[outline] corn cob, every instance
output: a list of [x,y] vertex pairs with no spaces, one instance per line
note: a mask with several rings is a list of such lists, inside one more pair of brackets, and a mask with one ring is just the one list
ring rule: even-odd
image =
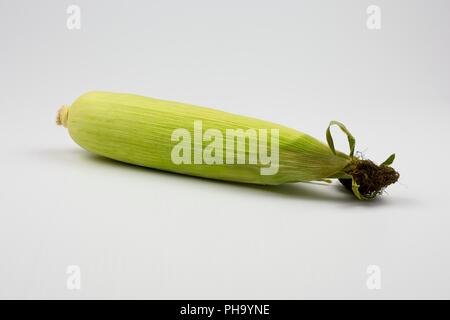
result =
[[[91,152],[126,163],[189,175],[221,180],[268,185],[296,182],[321,181],[337,178],[360,199],[373,198],[387,186],[397,181],[399,175],[390,165],[394,159],[394,154],[379,166],[368,160],[363,160],[354,155],[355,139],[341,122],[332,121],[328,127],[326,134],[328,145],[304,133],[273,123],[203,107],[134,95],[103,92],[89,92],[79,97],[70,107],[64,106],[58,111],[57,123],[68,128],[70,136],[78,145]],[[347,135],[350,147],[350,155],[335,150],[330,128],[335,124]],[[260,141],[252,144],[251,139],[256,137]]]

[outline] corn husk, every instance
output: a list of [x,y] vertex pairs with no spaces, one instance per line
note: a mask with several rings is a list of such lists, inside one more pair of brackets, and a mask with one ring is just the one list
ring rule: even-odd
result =
[[[328,145],[302,132],[274,123],[203,107],[182,103],[151,98],[135,95],[104,92],[90,92],[81,96],[69,107],[60,108],[57,122],[67,127],[70,135],[77,144],[89,151],[121,162],[183,174],[207,178],[247,183],[270,185],[295,182],[320,181],[327,181],[332,178],[353,179],[347,169],[355,160],[354,152],[355,140],[344,125],[336,121],[331,122],[326,132]],[[279,145],[278,169],[275,174],[263,175],[260,171],[268,165],[261,163],[216,163],[212,164],[202,163],[186,163],[176,164],[171,156],[177,141],[173,141],[174,130],[183,128],[190,132],[195,132],[194,124],[201,122],[203,133],[210,129],[219,130],[225,138],[227,129],[257,130],[264,129],[269,133],[277,128]],[[348,137],[350,148],[350,155],[335,150],[330,130],[332,125],[337,125]],[[233,151],[236,159],[241,156],[247,159],[258,156],[253,149],[238,150],[223,143],[223,155]],[[212,141],[193,141],[197,148],[192,148],[192,158],[201,157]],[[366,199],[364,195],[359,194],[356,182],[352,181],[352,190],[359,199]]]

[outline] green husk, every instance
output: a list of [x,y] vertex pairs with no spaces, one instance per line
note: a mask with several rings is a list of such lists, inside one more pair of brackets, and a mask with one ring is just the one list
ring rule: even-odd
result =
[[[62,107],[58,114],[57,122],[67,127],[73,140],[82,147],[91,152],[116,160],[136,165],[184,174],[214,179],[256,184],[271,185],[295,182],[322,181],[337,178],[346,186],[351,180],[351,189],[358,199],[369,199],[377,195],[389,184],[394,183],[398,178],[398,172],[395,179],[386,180],[387,185],[379,185],[361,195],[359,186],[367,184],[361,174],[354,177],[356,168],[362,160],[354,156],[355,139],[341,122],[332,121],[326,131],[327,145],[308,135],[293,129],[270,122],[233,114],[217,110],[176,102],[160,100],[136,95],[101,92],[90,92],[81,96],[69,107]],[[186,128],[189,132],[193,131],[194,121],[202,120],[203,130],[218,129],[225,133],[225,129],[279,129],[279,163],[278,172],[273,175],[261,175],[262,164],[174,164],[170,156],[174,145],[170,135],[178,128]],[[335,150],[330,129],[335,124],[347,135],[350,147],[350,155]],[[389,168],[395,156],[391,156],[381,165],[376,167]],[[247,160],[252,156],[252,151],[249,147],[244,151]],[[208,146],[208,142],[201,141],[203,150]],[[234,150],[236,158],[240,151]],[[225,145],[224,154],[228,151]]]

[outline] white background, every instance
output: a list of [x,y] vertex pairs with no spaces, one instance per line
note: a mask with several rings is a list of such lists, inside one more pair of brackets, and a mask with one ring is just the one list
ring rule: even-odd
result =
[[[449,184],[450,22],[448,1],[330,1],[24,1],[0,0],[0,137],[0,298],[151,298],[296,299],[303,298],[450,298]],[[383,197],[373,202],[358,202],[338,185],[295,184],[278,187],[258,187],[205,180],[126,165],[91,155],[73,143],[66,130],[54,124],[57,109],[90,89],[125,92],[202,105],[281,123],[325,140],[325,126],[334,119],[344,122],[357,139],[357,149],[378,163],[394,152],[398,155],[394,166],[402,175],[399,183],[389,188]],[[71,3],[81,7],[81,30],[66,29],[67,8]],[[381,8],[381,30],[368,30],[366,8],[373,3]],[[66,269],[70,264],[81,267],[81,290],[68,290]],[[369,290],[366,285],[368,265],[381,267],[381,290]],[[339,149],[347,151],[346,139],[335,130]]]

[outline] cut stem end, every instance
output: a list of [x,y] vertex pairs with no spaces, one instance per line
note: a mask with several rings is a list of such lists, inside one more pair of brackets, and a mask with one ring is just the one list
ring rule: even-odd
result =
[[68,117],[69,113],[69,107],[67,106],[62,106],[58,111],[56,119],[56,123],[57,125],[61,125],[67,128]]

